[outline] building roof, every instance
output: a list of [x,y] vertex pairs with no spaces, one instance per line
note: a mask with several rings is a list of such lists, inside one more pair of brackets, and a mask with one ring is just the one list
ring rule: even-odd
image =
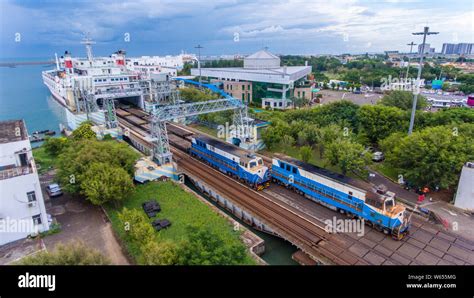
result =
[[0,121],[0,144],[15,142],[24,140],[28,140],[28,135],[25,124],[23,120],[8,120],[6,121]]
[[[239,67],[219,68],[201,68],[202,76],[209,77],[214,77],[220,79],[232,79],[246,81],[263,82],[267,83],[288,84],[292,81],[295,81],[302,78],[311,73],[311,66],[287,66],[287,67],[252,69]],[[196,68],[191,68],[191,75],[199,75],[199,70]]]
[[271,53],[266,50],[261,50],[244,58],[245,59],[280,59],[279,57]]

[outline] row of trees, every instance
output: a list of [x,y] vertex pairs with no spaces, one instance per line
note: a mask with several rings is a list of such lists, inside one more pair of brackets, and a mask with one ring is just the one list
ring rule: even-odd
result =
[[183,240],[179,242],[172,242],[161,237],[154,230],[143,212],[135,209],[129,209],[125,208],[119,214],[119,218],[125,228],[127,239],[141,251],[141,258],[137,261],[141,264],[152,265],[231,265],[242,264],[246,258],[246,248],[241,242],[233,243],[228,243],[217,233],[208,227],[195,226],[191,225],[186,228],[185,235],[182,235]]
[[[358,106],[348,101],[340,101],[310,109],[281,112],[264,112],[259,115],[272,123],[262,135],[263,139],[270,150],[287,148],[298,144],[301,160],[310,160],[312,156],[311,150],[319,151],[319,157],[327,160],[330,164],[338,166],[341,172],[356,171],[360,172],[369,162],[364,150],[365,146],[382,147],[386,154],[388,163],[395,168],[409,180],[420,185],[438,185],[444,187],[452,186],[457,180],[462,163],[474,159],[472,147],[472,128],[474,121],[474,110],[466,108],[447,109],[432,113],[417,110],[415,127],[417,133],[405,138],[409,123],[411,94],[408,92],[396,91],[384,97],[379,104]],[[442,136],[454,145],[445,151],[435,141]],[[430,151],[419,151],[423,159],[417,159],[423,166],[418,163],[412,163],[409,158],[416,158],[411,154],[415,149],[421,150],[424,148]],[[418,108],[421,109],[425,104],[423,98]],[[425,138],[418,135],[427,136],[431,134],[437,137]],[[433,175],[425,174],[430,168]],[[403,147],[404,143],[413,145]],[[443,170],[435,170],[436,166]],[[392,148],[402,148],[397,150]]]

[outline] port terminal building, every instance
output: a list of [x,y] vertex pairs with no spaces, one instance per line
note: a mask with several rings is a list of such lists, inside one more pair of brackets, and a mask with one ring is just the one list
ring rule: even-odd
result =
[[291,98],[296,97],[303,97],[311,100],[311,88],[307,83],[306,77],[312,72],[312,67],[307,65],[299,66],[281,66],[281,62],[279,57],[271,53],[266,48],[244,58],[243,67],[215,68],[191,68],[191,74],[198,77],[201,71],[201,77],[207,77],[212,83],[217,85],[227,93],[235,98],[240,99],[247,104],[253,102],[257,103],[261,101],[262,108],[281,109],[289,108],[293,106]]

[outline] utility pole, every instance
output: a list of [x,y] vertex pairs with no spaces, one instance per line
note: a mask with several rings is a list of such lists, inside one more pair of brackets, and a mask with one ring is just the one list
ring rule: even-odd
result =
[[199,76],[199,88],[202,89],[201,76],[201,50],[203,47],[199,44],[194,48],[198,49],[198,60]]
[[[410,56],[408,56],[408,63],[407,67],[406,80],[408,80],[409,71],[410,63]],[[412,42],[408,44],[406,44],[410,46],[410,55],[412,54],[412,50],[414,45],[416,45],[412,40]]]
[[416,110],[418,95],[420,91],[420,80],[422,71],[424,54],[425,50],[426,40],[426,36],[428,35],[432,35],[440,33],[438,32],[429,32],[429,27],[424,27],[424,31],[420,32],[412,33],[414,35],[423,35],[423,41],[421,50],[418,70],[416,86],[414,92],[414,96],[412,109],[408,134],[409,135],[411,134],[413,130],[415,114]]

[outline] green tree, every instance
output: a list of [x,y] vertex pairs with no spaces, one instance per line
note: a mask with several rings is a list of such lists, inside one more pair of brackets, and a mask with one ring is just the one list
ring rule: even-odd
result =
[[[413,94],[408,91],[392,91],[387,94],[381,99],[380,104],[387,106],[397,107],[403,110],[411,110],[413,103]],[[427,102],[425,96],[418,96],[417,105],[417,109],[422,109],[427,106]]]
[[474,159],[474,142],[472,138],[472,132],[474,132],[474,128],[472,124],[465,124],[458,127],[444,126],[430,127],[414,132],[410,135],[402,138],[390,137],[383,142],[383,146],[393,148],[386,153],[386,161],[393,166],[403,170],[403,174],[405,179],[419,186],[429,185],[430,186],[438,186],[442,188],[448,188],[457,184],[462,165],[467,161]]
[[242,263],[246,257],[246,247],[240,242],[229,244],[225,242],[220,235],[209,228],[205,228],[193,226],[189,226],[186,230],[187,238],[179,248],[179,265],[230,265]]
[[196,88],[188,87],[184,87],[179,89],[180,97],[184,100],[190,102],[206,101],[216,99],[220,98],[219,97],[218,95],[214,93],[207,89],[204,89],[200,90]]
[[339,167],[344,176],[348,171],[360,172],[365,170],[364,169],[367,164],[367,156],[363,155],[364,147],[357,143],[353,142],[348,139],[339,139],[326,146],[326,157],[331,164]]
[[144,245],[142,250],[143,256],[143,264],[148,265],[174,265],[178,264],[179,259],[178,252],[179,246],[173,242],[165,240],[160,240],[158,241],[153,241],[149,242]]
[[130,175],[125,170],[120,167],[100,162],[93,162],[85,172],[81,184],[82,194],[95,205],[102,205],[107,202],[111,201],[117,206],[133,192],[134,185],[133,184]]
[[372,143],[376,143],[380,140],[385,138],[389,135],[394,132],[403,130],[406,125],[406,116],[404,112],[398,108],[394,107],[389,107],[381,105],[363,105],[358,111],[358,120],[361,128],[366,134],[368,138]]
[[92,139],[96,139],[96,133],[90,128],[93,126],[92,122],[88,121],[86,121],[82,123],[72,132],[72,138],[75,140]]
[[60,182],[66,191],[73,193],[79,193],[82,189],[82,181],[85,177],[85,173],[93,163],[104,163],[124,169],[129,175],[131,180],[134,172],[134,166],[139,154],[132,150],[127,144],[113,141],[109,141],[103,142],[95,140],[83,140],[76,141],[70,146],[64,149],[59,156],[57,165],[58,171],[57,176]]
[[155,232],[152,226],[143,212],[143,211],[135,209],[129,209],[125,207],[118,215],[118,217],[121,222],[127,237],[133,242],[138,243],[142,245],[156,240]]
[[322,127],[319,131],[319,150],[320,158],[323,158],[325,155],[325,151],[328,146],[335,141],[344,137],[343,130],[339,126],[335,124],[331,124],[331,125],[324,127]]
[[313,152],[312,147],[308,146],[302,146],[300,149],[300,156],[302,161],[306,163],[311,159]]
[[47,138],[42,146],[44,146],[45,150],[49,155],[53,156],[57,156],[64,148],[68,146],[70,140],[64,137],[60,137],[58,138]]
[[283,149],[285,151],[289,150],[295,143],[295,142],[294,138],[290,135],[284,135],[281,140],[280,145]]
[[77,241],[67,244],[58,244],[53,251],[41,251],[33,255],[26,257],[15,263],[15,265],[105,265],[110,264],[109,259],[96,250],[88,247],[81,241]]

